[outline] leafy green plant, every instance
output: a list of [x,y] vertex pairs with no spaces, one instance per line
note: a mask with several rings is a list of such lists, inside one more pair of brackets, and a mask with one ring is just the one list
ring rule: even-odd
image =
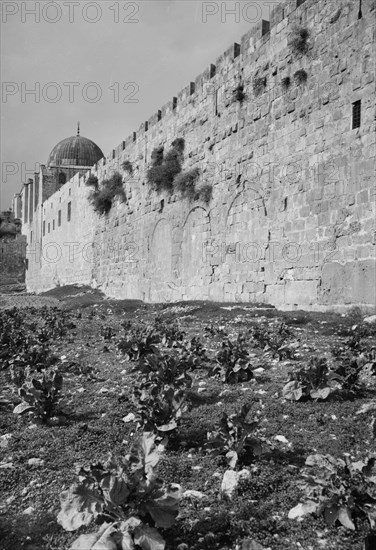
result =
[[369,330],[366,326],[362,325],[354,325],[351,329],[350,335],[345,341],[345,346],[349,348],[352,352],[356,353],[360,353],[363,348],[363,339],[369,335]]
[[294,78],[297,85],[300,85],[306,82],[308,77],[307,72],[303,69],[298,69],[294,74]]
[[295,27],[292,32],[290,43],[292,50],[296,53],[302,54],[306,54],[308,50],[309,46],[308,41],[310,34],[308,29],[303,27]]
[[200,175],[200,168],[196,167],[189,170],[181,173],[176,176],[173,183],[174,188],[180,193],[182,197],[190,200],[194,200],[198,195],[195,185]]
[[58,360],[57,356],[51,354],[48,346],[44,344],[43,345],[35,344],[25,348],[7,362],[10,369],[11,381],[18,388],[22,386],[25,381],[27,376],[27,372],[41,372],[42,370],[46,370],[56,364]]
[[222,381],[226,383],[233,384],[240,382],[247,381],[254,377],[245,338],[242,334],[239,334],[236,341],[232,341],[227,338],[222,344],[221,349],[216,356],[216,365],[210,369],[209,375],[214,376],[219,376]]
[[144,376],[136,385],[133,392],[133,401],[136,406],[138,423],[145,431],[162,432],[169,432],[176,429],[181,415],[188,410],[187,393],[192,384],[192,378],[182,368],[182,363],[177,355],[148,355],[136,367]]
[[273,357],[278,357],[280,361],[285,358],[294,359],[296,355],[296,350],[300,344],[294,338],[293,332],[285,323],[281,323],[276,326],[269,327],[269,329],[263,326],[252,327],[249,331],[249,335],[250,335],[254,344],[264,349],[265,354],[269,354]]
[[244,405],[239,412],[230,415],[223,413],[221,420],[216,426],[213,432],[207,432],[208,441],[206,447],[209,452],[215,456],[224,455],[231,469],[234,469],[240,463],[245,463],[254,457],[261,454],[261,440],[253,435],[259,426],[258,420],[250,419],[250,405]]
[[166,485],[156,474],[156,469],[164,449],[164,444],[156,445],[155,436],[150,433],[143,433],[141,437],[134,445],[129,454],[122,458],[116,458],[110,455],[109,460],[103,464],[99,463],[78,470],[78,483],[72,485],[70,489],[61,493],[61,510],[58,516],[58,522],[66,531],[74,531],[95,521],[97,523],[105,521],[96,533],[88,535],[81,535],[72,546],[71,550],[100,548],[104,550],[133,550],[137,544],[142,550],[164,550],[165,542],[157,528],[167,529],[173,525],[177,516],[181,491],[180,486],[175,484]]
[[322,399],[326,399],[333,390],[330,384],[330,372],[327,359],[324,357],[315,357],[309,360],[308,365],[296,371],[289,374],[289,381],[284,387],[282,391],[283,396],[287,399],[297,401],[303,398]]
[[28,368],[26,371],[26,380],[19,390],[19,394],[22,400],[21,404],[17,405],[13,412],[20,415],[31,412],[43,421],[47,420],[54,415],[58,403],[60,399],[60,393],[63,383],[63,377],[58,371],[53,369],[47,370],[39,377]]
[[209,360],[205,349],[199,337],[194,337],[188,342],[183,342],[178,346],[178,350],[179,358],[184,370],[191,370],[205,366]]
[[159,352],[157,345],[162,341],[160,335],[151,328],[143,330],[145,331],[137,333],[134,332],[129,335],[118,343],[118,348],[121,352],[130,361],[137,361],[149,354],[154,354]]
[[154,321],[154,329],[159,336],[161,341],[164,346],[169,347],[176,347],[184,340],[185,332],[180,329],[179,325],[175,322],[163,322],[160,318],[156,317]]
[[376,373],[376,355],[371,351],[356,355],[352,351],[344,349],[336,349],[331,351],[336,355],[336,361],[329,376],[330,380],[338,383],[345,392],[355,393],[359,392],[362,386],[361,375],[362,371],[368,367],[370,374],[375,375]]
[[330,455],[313,454],[307,457],[305,464],[309,467],[302,470],[302,479],[298,486],[304,491],[307,500],[293,508],[289,513],[290,518],[298,517],[310,513],[315,513],[323,516],[328,526],[332,527],[338,522],[343,525],[346,529],[355,530],[354,520],[358,517],[367,519],[372,529],[376,526],[376,460],[373,456],[363,461],[352,462],[347,455],[343,459],[335,458]]

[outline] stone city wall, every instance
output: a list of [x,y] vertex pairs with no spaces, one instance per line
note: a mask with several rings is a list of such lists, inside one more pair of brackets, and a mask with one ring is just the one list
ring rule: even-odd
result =
[[[82,283],[97,285],[109,296],[120,298],[139,298],[147,301],[206,300],[270,303],[283,308],[330,309],[356,305],[373,306],[375,302],[375,129],[374,112],[375,62],[375,2],[364,0],[360,19],[358,2],[306,1],[299,6],[290,0],[274,9],[269,26],[261,21],[237,43],[233,45],[208,68],[90,171],[102,181],[118,170],[124,177],[127,201],[114,203],[108,215],[97,216],[88,199],[90,191],[83,177],[76,176],[35,209],[33,221],[23,225],[29,244],[28,288],[39,292],[59,284]],[[152,150],[162,145],[167,152],[175,138],[185,139],[183,172],[197,166],[200,170],[199,185],[212,185],[213,194],[210,202],[185,200],[177,193],[157,193],[148,186],[146,173],[151,164]],[[307,53],[296,50],[296,36],[308,29]],[[361,126],[354,129],[354,109],[361,100]],[[133,176],[120,166],[125,160],[132,163]],[[67,220],[68,202],[72,213]],[[61,225],[56,219],[61,209]]]

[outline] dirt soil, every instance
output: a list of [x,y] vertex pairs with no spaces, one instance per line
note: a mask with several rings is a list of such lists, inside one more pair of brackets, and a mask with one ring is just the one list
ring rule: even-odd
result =
[[[0,481],[0,549],[5,550],[67,550],[79,534],[64,531],[56,520],[60,507],[59,494],[76,480],[75,466],[104,461],[110,452],[121,455],[126,453],[135,434],[136,424],[122,419],[134,410],[131,400],[134,375],[130,373],[131,365],[118,350],[117,343],[127,332],[120,324],[127,321],[140,326],[152,323],[156,316],[177,321],[187,340],[198,336],[213,359],[223,340],[222,328],[232,338],[254,326],[269,328],[284,322],[299,343],[297,360],[279,359],[250,344],[250,351],[259,368],[254,380],[230,385],[208,377],[206,369],[194,370],[190,410],[184,414],[159,467],[159,474],[165,481],[181,484],[184,491],[190,489],[204,493],[204,498],[183,498],[175,526],[163,532],[167,550],[182,548],[193,550],[215,549],[328,550],[362,550],[370,527],[364,518],[355,518],[356,531],[349,530],[337,523],[329,528],[322,517],[311,514],[299,519],[288,519],[288,513],[304,496],[297,484],[306,456],[319,453],[342,457],[346,453],[355,460],[376,454],[370,415],[357,413],[362,406],[375,400],[375,385],[369,381],[357,395],[334,394],[326,400],[289,401],[281,395],[290,371],[307,363],[313,355],[330,355],[331,347],[343,344],[355,324],[362,324],[362,313],[357,309],[345,315],[327,313],[281,312],[272,307],[194,302],[148,305],[138,301],[117,301],[106,299],[99,291],[71,286],[54,290],[38,296],[26,295],[0,296],[0,308],[24,307],[26,317],[29,307],[52,306],[68,312],[75,326],[67,335],[50,342],[52,352],[61,358],[64,382],[57,425],[43,425],[26,416],[13,415],[13,409],[20,401],[7,370],[0,368]],[[232,500],[221,498],[221,480],[227,467],[222,458],[210,458],[204,448],[207,434],[221,418],[223,411],[231,413],[248,403],[261,420],[262,455],[250,463],[251,477],[239,485]],[[101,333],[104,327],[112,327],[112,336],[106,341]],[[364,344],[375,346],[375,331],[371,331]],[[242,542],[249,538],[262,546],[249,546]],[[219,329],[216,333],[203,330],[209,326]]]

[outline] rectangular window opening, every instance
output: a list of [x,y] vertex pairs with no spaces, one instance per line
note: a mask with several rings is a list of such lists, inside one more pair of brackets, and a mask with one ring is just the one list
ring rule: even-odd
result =
[[264,20],[262,20],[262,37],[270,32],[270,21]]
[[61,210],[59,210],[58,213],[58,226],[61,226]]
[[46,228],[46,223],[47,222],[43,221],[43,236],[45,236]]
[[71,219],[71,202],[69,202],[67,206],[67,221],[70,221]]
[[359,101],[355,101],[352,105],[352,129],[354,129],[360,127],[361,123],[361,100],[357,100]]

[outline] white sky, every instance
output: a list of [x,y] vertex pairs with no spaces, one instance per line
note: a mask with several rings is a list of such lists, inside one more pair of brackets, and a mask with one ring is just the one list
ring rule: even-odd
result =
[[[104,0],[93,2],[82,0],[58,0],[59,10],[46,0],[8,1],[2,0],[1,41],[2,62],[1,135],[1,157],[2,171],[0,201],[0,210],[8,209],[14,194],[35,170],[35,163],[46,163],[49,153],[57,142],[76,133],[77,121],[81,122],[81,134],[95,141],[105,154],[115,147],[199,74],[234,42],[239,42],[242,35],[250,29],[253,20],[269,19],[269,11],[277,2],[266,0],[251,1],[157,0],[126,1]],[[35,88],[40,85],[39,98],[23,92]],[[133,90],[137,103],[122,102]],[[69,96],[69,87],[63,83],[78,83]],[[33,10],[40,14],[40,22],[26,10]],[[95,97],[98,90],[103,96],[96,102],[87,101]],[[115,101],[115,88],[120,90],[119,101]],[[61,98],[55,102],[51,102],[60,90]],[[89,82],[96,82],[96,87],[86,87]],[[123,86],[131,82],[135,83],[123,91]],[[53,82],[57,84],[48,87],[44,85]]]

